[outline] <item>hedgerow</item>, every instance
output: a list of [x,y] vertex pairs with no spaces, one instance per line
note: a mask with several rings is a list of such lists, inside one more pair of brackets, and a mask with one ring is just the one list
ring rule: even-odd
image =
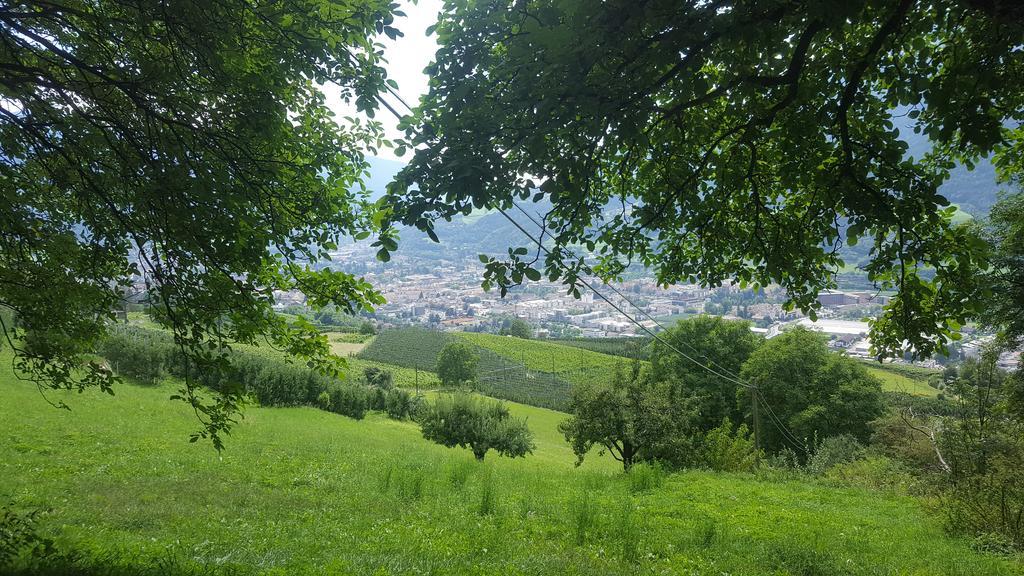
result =
[[391,381],[390,373],[373,368],[372,382],[344,381],[319,373],[304,366],[288,363],[278,354],[245,350],[233,350],[230,354],[230,367],[200,370],[188,365],[169,334],[158,331],[135,327],[117,327],[102,343],[98,351],[117,373],[152,384],[165,376],[188,377],[213,390],[220,390],[228,386],[240,386],[262,406],[313,406],[358,419],[363,418],[367,410],[381,410],[398,419],[409,417],[414,403],[408,392],[371,385]]

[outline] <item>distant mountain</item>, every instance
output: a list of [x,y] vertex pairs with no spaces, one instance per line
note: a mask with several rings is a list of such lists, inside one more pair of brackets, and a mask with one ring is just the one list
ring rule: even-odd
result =
[[[957,205],[963,210],[975,217],[985,217],[998,199],[998,194],[1004,187],[997,184],[994,166],[987,159],[979,162],[972,171],[963,166],[958,166],[951,171],[949,179],[939,188],[939,192],[952,203]],[[919,159],[932,149],[932,144],[924,134],[914,134],[912,121],[903,117],[894,119],[901,136],[909,145],[908,155]]]
[[[479,211],[466,217],[457,215],[451,222],[438,221],[434,227],[441,243],[434,243],[424,234],[412,228],[401,230],[400,250],[405,254],[427,259],[456,260],[482,253],[501,253],[511,246],[529,245],[529,240],[499,213]],[[996,200],[1000,190],[992,164],[984,159],[972,171],[960,166],[951,171],[950,178],[938,189],[942,195],[974,217],[985,217]],[[366,185],[375,200],[385,194],[387,185],[405,164],[399,161],[370,157],[370,176]],[[899,118],[897,123],[901,136],[909,145],[908,155],[919,159],[931,148],[931,142],[922,134],[914,134],[909,119]],[[868,243],[845,250],[849,264],[862,263],[867,257]],[[525,209],[542,213],[548,206],[531,204]],[[529,223],[522,218],[524,226]]]
[[369,170],[370,174],[366,184],[367,188],[370,192],[371,199],[376,200],[385,194],[387,185],[394,177],[406,164],[395,160],[390,160],[371,156],[366,159],[370,165]]

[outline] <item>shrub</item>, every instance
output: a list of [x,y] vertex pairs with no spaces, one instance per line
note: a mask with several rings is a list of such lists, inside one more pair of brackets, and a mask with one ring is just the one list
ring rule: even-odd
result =
[[955,481],[945,502],[947,527],[952,531],[973,534],[987,542],[1011,543],[1018,549],[1024,549],[1024,478],[1021,474],[1020,463],[1004,458],[994,458],[989,462],[985,473],[960,478]]
[[470,448],[477,460],[483,460],[486,452],[492,449],[505,456],[516,457],[532,453],[534,448],[533,437],[524,420],[512,418],[503,403],[474,397],[467,394],[458,394],[450,396],[441,396],[433,403],[424,405],[418,416],[424,438],[448,447],[460,446]]
[[860,458],[864,451],[863,446],[854,436],[844,434],[827,438],[818,443],[806,464],[806,468],[809,473],[817,475],[823,475],[834,466],[851,462]]
[[[166,374],[190,378],[214,390],[224,390],[229,387],[241,387],[262,406],[286,406],[311,405],[361,419],[368,406],[366,387],[353,383],[343,383],[336,379],[319,373],[307,367],[289,363],[279,356],[244,350],[232,350],[228,356],[229,365],[213,363],[203,366],[188,364],[175,345],[171,336],[163,332],[132,327],[115,327],[97,349],[119,373],[151,383]],[[375,374],[376,381],[385,385],[391,381],[390,372],[380,371],[384,374]]]
[[715,471],[750,472],[756,468],[759,459],[759,455],[747,426],[743,424],[734,430],[732,423],[726,418],[719,427],[712,430],[705,435],[700,451],[700,465]]
[[333,412],[354,418],[354,419],[359,420],[363,418],[367,409],[367,393],[362,389],[351,386],[337,385],[332,388],[329,392],[331,400],[330,405]]
[[658,488],[663,484],[664,478],[664,472],[660,463],[656,462],[650,463],[643,462],[632,466],[627,473],[627,477],[629,482],[629,490],[634,493],[644,492]]
[[41,557],[52,551],[52,542],[41,537],[37,532],[36,528],[38,511],[18,512],[9,507],[0,507],[0,568],[7,566],[20,556],[27,555]]
[[323,410],[330,410],[331,400],[330,394],[326,391],[319,393],[317,400],[317,407]]
[[399,420],[411,416],[412,397],[409,392],[403,389],[396,388],[387,391],[384,401],[384,410],[391,418]]
[[837,464],[828,469],[825,474],[825,478],[838,484],[901,493],[912,493],[922,485],[907,466],[901,462],[884,456],[870,455],[851,461]]
[[392,372],[378,367],[368,367],[364,369],[364,377],[367,385],[382,389],[386,391],[393,388],[393,376]]

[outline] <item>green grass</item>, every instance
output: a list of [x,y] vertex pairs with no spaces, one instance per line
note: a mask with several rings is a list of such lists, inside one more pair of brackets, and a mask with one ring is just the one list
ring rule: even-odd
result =
[[440,380],[435,372],[402,367],[391,364],[364,359],[357,357],[349,357],[345,359],[349,367],[351,376],[358,377],[366,367],[372,367],[382,368],[392,373],[394,384],[399,387],[411,389],[415,387],[426,389],[437,388],[441,386]]
[[[410,368],[417,366],[433,368],[440,353],[446,344],[464,336],[474,347],[478,355],[478,385],[481,390],[491,396],[548,408],[565,409],[568,405],[571,381],[581,381],[588,373],[578,369],[571,374],[575,379],[543,372],[539,369],[521,365],[521,356],[514,356],[515,349],[495,345],[481,346],[475,340],[485,343],[491,342],[486,335],[438,332],[415,327],[385,330],[380,333],[371,344],[359,353],[358,359]],[[601,365],[586,369],[605,377],[608,372]],[[496,343],[505,344],[506,337],[490,336]],[[596,354],[603,364],[614,357]],[[566,350],[574,350],[567,347],[560,347]]]
[[867,371],[877,378],[882,382],[882,387],[883,391],[901,392],[916,396],[927,397],[936,397],[939,391],[921,380],[912,378],[892,370],[876,366],[867,366]]
[[515,362],[525,365],[528,369],[542,372],[564,374],[566,379],[574,383],[591,380],[596,377],[609,377],[617,364],[627,366],[630,360],[577,347],[540,340],[531,340],[490,334],[465,332],[454,335]]
[[446,333],[415,327],[387,329],[378,334],[370,344],[359,353],[359,358],[410,368],[418,368],[422,370],[433,370],[436,365],[437,358],[444,347],[451,337]]
[[[973,552],[964,541],[947,538],[937,520],[914,498],[800,481],[770,481],[752,476],[691,472],[675,474],[638,491],[610,458],[589,457],[580,469],[556,429],[561,413],[513,404],[537,435],[537,453],[522,460],[490,456],[479,465],[465,449],[446,449],[422,440],[416,425],[372,415],[361,422],[310,408],[250,408],[229,439],[225,452],[218,454],[207,444],[186,442],[197,423],[187,406],[167,400],[174,383],[151,387],[121,385],[113,398],[95,392],[49,394],[70,404],[71,412],[49,407],[31,384],[14,380],[0,353],[0,420],[4,436],[0,446],[0,502],[46,509],[40,530],[81,555],[79,574],[179,574],[231,569],[236,573],[291,574],[510,574],[903,575],[1021,575],[1020,564]],[[66,565],[58,565],[49,574],[76,573]]]
[[623,357],[631,359],[637,357],[641,359],[647,359],[649,352],[649,346],[652,339],[648,337],[616,337],[612,338],[574,338],[552,339],[551,342],[567,346],[586,349],[595,352]]

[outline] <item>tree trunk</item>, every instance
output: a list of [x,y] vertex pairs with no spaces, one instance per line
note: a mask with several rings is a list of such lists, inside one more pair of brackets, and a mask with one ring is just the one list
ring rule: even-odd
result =
[[635,447],[627,440],[624,439],[621,452],[624,469],[625,472],[629,472],[634,462],[636,451]]
[[475,457],[477,461],[483,461],[487,451],[487,447],[472,446],[472,450]]

